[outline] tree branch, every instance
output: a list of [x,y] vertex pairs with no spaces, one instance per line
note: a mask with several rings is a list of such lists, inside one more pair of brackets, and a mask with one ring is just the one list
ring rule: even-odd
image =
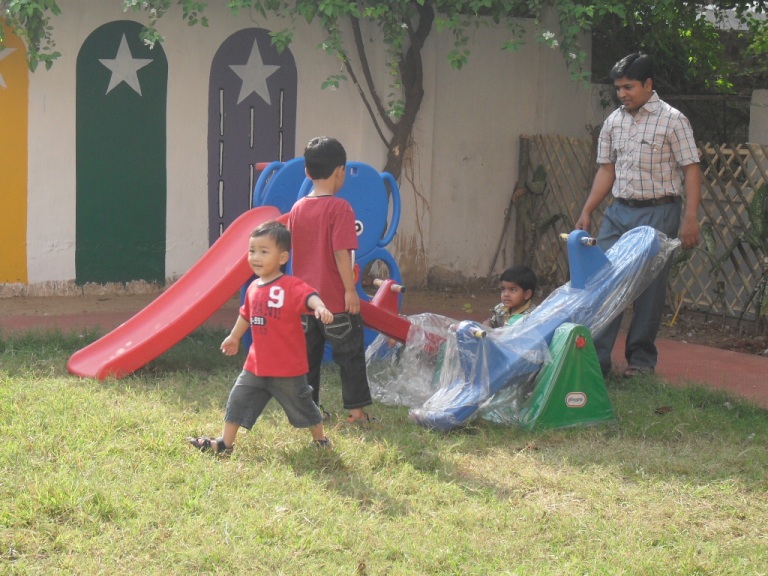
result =
[[378,94],[372,77],[370,68],[360,27],[359,19],[355,18],[351,18],[356,49],[367,87],[376,108],[382,120],[390,131],[394,131],[395,124],[389,117]]
[[[379,119],[374,111],[367,96],[364,91],[352,67],[348,57],[345,53],[343,61],[344,66],[356,88],[371,119],[378,135],[384,144],[389,148],[389,140],[383,132],[380,125],[380,120],[388,120],[384,113]],[[357,51],[361,59],[366,63],[362,65],[365,74],[368,65],[363,45],[357,43],[357,34],[355,34]],[[359,33],[359,20],[351,16],[353,29]],[[374,100],[378,105],[378,99]]]

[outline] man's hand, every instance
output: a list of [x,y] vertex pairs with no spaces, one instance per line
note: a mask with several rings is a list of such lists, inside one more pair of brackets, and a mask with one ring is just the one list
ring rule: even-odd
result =
[[606,163],[599,166],[594,179],[589,195],[575,224],[575,229],[589,232],[591,224],[591,216],[594,211],[606,197],[610,194],[615,178],[615,165],[611,163]]
[[701,238],[699,224],[697,219],[694,214],[693,216],[684,216],[681,222],[678,234],[682,248],[687,249],[696,247],[699,243]]
[[591,225],[591,214],[587,212],[582,211],[573,228],[577,230],[582,230],[588,233]]

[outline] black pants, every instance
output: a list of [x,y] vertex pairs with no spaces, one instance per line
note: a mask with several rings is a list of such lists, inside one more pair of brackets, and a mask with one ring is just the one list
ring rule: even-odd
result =
[[307,380],[313,390],[313,400],[319,405],[320,373],[326,341],[330,346],[334,362],[340,367],[343,406],[346,410],[365,407],[372,404],[366,369],[363,328],[360,316],[341,313],[335,315],[332,323],[326,325],[313,316],[307,315],[303,317],[309,365]]

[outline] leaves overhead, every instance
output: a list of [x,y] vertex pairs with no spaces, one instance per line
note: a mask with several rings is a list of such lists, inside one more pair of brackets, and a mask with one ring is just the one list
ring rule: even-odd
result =
[[[499,49],[512,51],[523,45],[527,31],[534,30],[535,40],[560,51],[572,77],[588,82],[593,72],[586,69],[588,42],[594,42],[593,69],[603,76],[615,61],[631,51],[644,50],[655,55],[657,77],[677,91],[694,88],[726,92],[734,89],[734,77],[768,76],[764,55],[768,50],[768,24],[765,18],[768,1],[655,0],[652,4],[642,0],[376,0],[228,0],[226,7],[235,14],[246,14],[254,21],[272,14],[285,20],[285,28],[271,31],[273,45],[282,52],[291,44],[299,21],[322,27],[326,35],[319,47],[341,63],[342,71],[326,78],[323,88],[334,88],[350,80],[359,92],[375,130],[389,151],[386,169],[399,179],[403,156],[410,143],[412,129],[424,95],[421,50],[433,29],[453,35],[454,43],[445,56],[453,68],[460,69],[470,63],[470,37],[477,29],[492,23],[506,25],[509,34]],[[55,0],[0,0],[0,17],[28,45],[28,62],[33,71],[41,61],[49,68],[60,54],[54,50],[52,21],[61,12]],[[164,40],[159,30],[159,22],[170,10],[180,8],[183,20],[190,25],[208,26],[205,14],[209,2],[193,0],[101,0],[121,3],[124,10],[143,14],[146,19],[143,40],[150,45]],[[365,21],[382,33],[390,85],[385,89],[375,85],[370,65],[362,30]],[[735,42],[740,54],[736,57],[727,51]]]
[[[658,72],[674,86],[699,86],[709,89],[729,90],[733,85],[730,76],[747,66],[748,70],[765,68],[760,57],[768,51],[768,35],[765,14],[768,8],[768,0],[744,1],[658,0],[650,4],[644,0],[608,0],[596,2],[581,0],[378,0],[228,0],[227,7],[233,12],[266,17],[271,13],[285,18],[289,26],[273,33],[273,43],[282,51],[293,41],[293,27],[298,19],[322,26],[328,35],[320,47],[343,61],[349,59],[349,49],[341,32],[343,23],[351,19],[373,22],[384,34],[391,75],[396,78],[410,48],[420,19],[428,11],[438,31],[447,31],[454,35],[454,46],[446,56],[453,67],[459,69],[468,63],[470,56],[468,41],[471,30],[490,22],[507,24],[509,35],[501,49],[513,50],[522,45],[525,27],[532,22],[539,28],[538,40],[560,50],[573,75],[586,81],[590,72],[585,70],[587,33],[595,34],[596,72],[606,74],[604,63],[612,62],[630,51],[641,49],[656,55]],[[61,13],[56,0],[0,0],[0,14],[14,32],[22,37],[29,47],[28,58],[32,70],[42,61],[48,69],[60,53],[54,50],[51,17]],[[111,0],[121,3],[125,11],[143,12],[147,18],[144,40],[150,44],[164,40],[157,27],[160,20],[175,6],[180,7],[183,19],[190,25],[209,25],[204,13],[209,2],[194,0]],[[737,63],[728,57],[722,36],[729,28],[741,42],[744,56]],[[549,30],[543,26],[548,8],[557,16],[557,29]],[[400,104],[393,100],[389,109],[395,109]]]
[[55,60],[61,55],[55,50],[55,44],[52,37],[52,27],[50,23],[50,18],[57,15],[61,12],[55,0],[0,0],[0,50],[4,44],[4,24],[23,40],[27,46],[27,57],[30,69],[34,72],[41,61],[49,70]]

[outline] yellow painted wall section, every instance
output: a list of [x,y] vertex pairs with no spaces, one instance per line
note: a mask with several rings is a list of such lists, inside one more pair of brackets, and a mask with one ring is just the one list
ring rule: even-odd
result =
[[27,244],[28,128],[29,72],[26,61],[24,42],[5,28],[5,45],[0,48],[0,283],[27,283]]

